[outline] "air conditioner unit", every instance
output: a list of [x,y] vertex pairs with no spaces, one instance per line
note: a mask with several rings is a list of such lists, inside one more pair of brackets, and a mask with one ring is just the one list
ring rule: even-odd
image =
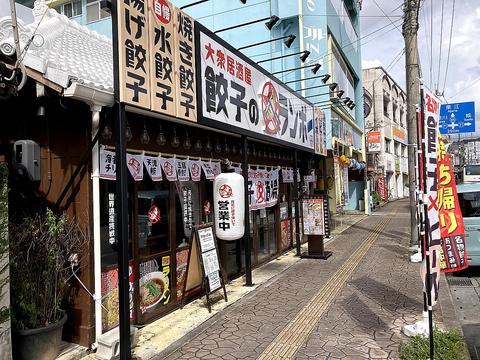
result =
[[19,140],[14,143],[14,157],[13,161],[16,171],[21,175],[26,174],[31,181],[40,181],[40,146],[35,142],[31,140]]

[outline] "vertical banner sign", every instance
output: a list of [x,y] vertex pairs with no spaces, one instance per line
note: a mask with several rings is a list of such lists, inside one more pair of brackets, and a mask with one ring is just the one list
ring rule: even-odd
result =
[[367,133],[368,152],[374,153],[372,152],[380,152],[381,150],[381,132],[379,131],[371,131]]
[[126,157],[127,163],[127,167],[130,173],[135,181],[142,181],[143,179],[143,155],[135,155],[129,154],[127,153]]
[[177,173],[177,179],[180,181],[188,181],[190,180],[189,175],[189,160],[181,160],[177,159],[176,161]]
[[149,56],[150,65],[151,109],[155,111],[174,116],[176,115],[174,98],[175,94],[174,50],[174,12],[173,7],[167,0],[147,0],[149,5],[149,22],[150,26],[149,33],[149,45],[150,49]]
[[175,51],[174,65],[176,76],[176,109],[177,117],[187,120],[196,121],[196,95],[195,60],[194,25],[194,19],[181,10],[175,7]]
[[379,176],[377,179],[377,190],[380,195],[380,196],[383,201],[387,201],[388,197],[387,187],[386,184],[386,180],[385,176]]
[[144,165],[152,181],[156,182],[157,181],[162,181],[162,174],[159,157],[155,157],[149,156],[144,155],[143,159]]
[[424,94],[425,109],[424,136],[423,140],[425,144],[424,161],[426,169],[426,186],[425,193],[427,200],[428,217],[430,226],[426,241],[429,241],[430,251],[430,259],[431,289],[426,289],[426,259],[423,260],[421,272],[425,290],[431,291],[432,297],[432,305],[434,305],[438,299],[439,281],[440,273],[441,239],[439,217],[438,207],[437,203],[438,199],[437,188],[438,181],[437,176],[437,137],[439,129],[439,112],[440,102],[435,96],[425,89]]
[[445,272],[452,272],[462,270],[468,267],[465,239],[465,234],[464,223],[458,199],[457,190],[451,160],[452,156],[446,152],[445,144],[440,136],[439,138],[438,161],[437,173],[438,179],[438,202],[440,226],[440,230],[442,242],[442,248],[443,252],[441,262],[441,269]]
[[116,179],[116,165],[115,156],[116,156],[114,151],[109,151],[102,148],[100,151],[100,163],[99,176],[101,179],[114,180]]
[[323,110],[318,107],[314,107],[314,131],[315,137],[314,141],[315,147],[315,154],[323,156],[327,156],[326,139],[326,133],[325,114]]
[[160,157],[160,163],[166,176],[167,180],[172,181],[176,181],[177,179],[176,159],[174,158],[166,158]]
[[206,180],[214,180],[215,176],[212,166],[212,165],[210,161],[201,161],[201,166],[204,172]]
[[200,181],[201,179],[201,164],[199,160],[189,160],[188,167],[189,165],[190,174],[192,181]]
[[310,152],[314,151],[313,107],[308,101],[298,96],[295,92],[278,82],[261,68],[198,23],[199,33],[199,47],[198,51],[201,63],[198,78],[201,83],[201,97],[201,122],[211,126],[235,128],[257,138],[281,141]]
[[132,105],[144,108],[150,108],[150,72],[148,54],[148,50],[149,32],[147,18],[147,7],[145,1],[137,1],[126,0],[118,2],[118,20],[119,72],[120,94],[120,101]]
[[334,162],[334,167],[335,189],[336,208],[337,212],[341,210],[343,206],[343,201],[342,197],[343,193],[342,170],[341,172],[339,157],[338,156],[334,156],[333,158]]
[[113,193],[108,193],[108,214],[109,218],[108,223],[109,225],[108,230],[108,234],[109,242],[112,246],[116,241],[116,229],[115,198],[115,194]]

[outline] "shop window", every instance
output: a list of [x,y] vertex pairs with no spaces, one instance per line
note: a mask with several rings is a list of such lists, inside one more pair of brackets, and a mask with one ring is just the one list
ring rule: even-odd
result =
[[89,23],[100,20],[104,18],[110,17],[110,14],[102,9],[101,8],[100,1],[96,0],[87,0],[86,11],[86,19],[87,23]]

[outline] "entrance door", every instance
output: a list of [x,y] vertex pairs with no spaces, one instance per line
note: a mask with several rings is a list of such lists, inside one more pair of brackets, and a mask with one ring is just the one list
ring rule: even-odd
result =
[[271,207],[265,209],[257,210],[253,212],[255,231],[254,229],[255,237],[254,245],[255,251],[255,263],[259,264],[268,260],[278,252],[277,240],[276,221],[275,207]]

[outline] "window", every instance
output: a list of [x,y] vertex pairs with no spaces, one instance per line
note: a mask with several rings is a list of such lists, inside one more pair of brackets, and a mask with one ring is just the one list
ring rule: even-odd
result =
[[61,10],[62,6],[59,6],[56,10],[69,18],[80,16],[82,13],[82,5],[81,1],[75,1],[63,4],[63,11]]
[[396,123],[398,123],[397,115],[397,111],[398,107],[396,104],[393,104],[393,121]]
[[101,9],[99,0],[87,0],[86,10],[87,14],[86,15],[86,19],[87,23],[90,23],[105,18],[110,17],[110,14],[102,9]]
[[463,217],[480,217],[480,192],[467,192],[465,193],[459,193],[458,196],[461,209]]
[[[338,89],[344,90],[343,98],[349,97],[351,99],[355,99],[354,80],[353,74],[352,74],[340,52],[334,44],[332,48],[333,55],[333,81],[338,84]],[[352,110],[347,107],[343,107],[353,118],[354,116],[354,110]]]
[[391,140],[385,138],[385,152],[390,153],[391,153]]
[[389,101],[388,98],[384,97],[383,101],[383,105],[384,115],[389,118],[389,113],[388,109],[389,105]]
[[394,144],[394,149],[395,155],[399,156],[400,154],[400,145],[397,143]]

